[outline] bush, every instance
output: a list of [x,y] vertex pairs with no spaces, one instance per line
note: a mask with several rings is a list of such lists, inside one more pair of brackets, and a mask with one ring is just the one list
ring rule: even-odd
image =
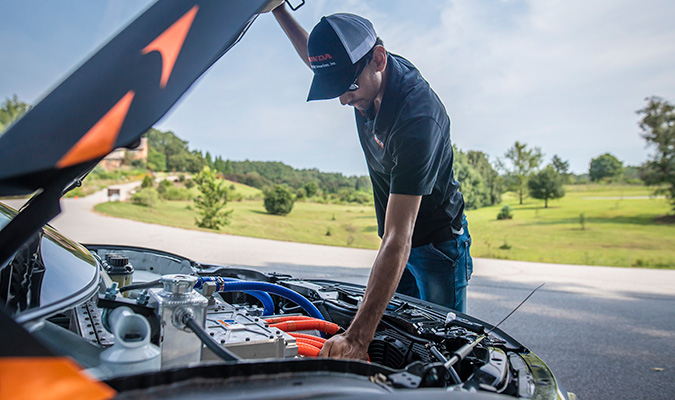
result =
[[195,186],[195,184],[194,180],[190,179],[186,179],[183,184],[188,189],[190,189]]
[[141,186],[141,188],[149,188],[154,186],[154,180],[152,176],[148,175],[147,175],[145,176],[144,177]]
[[231,190],[228,194],[228,201],[234,201],[241,202],[244,198],[242,194],[237,192],[231,192]]
[[192,193],[189,189],[175,186],[167,187],[161,197],[167,200],[191,200],[193,197]]
[[288,188],[279,185],[275,185],[270,189],[265,191],[264,198],[264,206],[268,213],[278,215],[286,215],[290,213],[293,207],[295,200],[294,196]]
[[163,197],[169,187],[173,187],[173,183],[172,182],[165,179],[160,182],[159,183],[157,187],[157,191],[160,196]]
[[512,219],[513,215],[511,207],[509,205],[505,205],[497,216],[498,221],[499,220]]
[[137,192],[132,195],[130,200],[134,204],[140,205],[152,208],[156,204],[159,199],[158,191],[153,188],[145,188]]

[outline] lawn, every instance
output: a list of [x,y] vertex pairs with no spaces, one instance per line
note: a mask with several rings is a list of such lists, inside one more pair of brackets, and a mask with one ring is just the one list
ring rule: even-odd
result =
[[[374,210],[371,206],[351,205],[331,205],[302,202],[296,202],[291,213],[286,216],[271,215],[266,213],[262,200],[242,200],[228,203],[226,208],[233,210],[231,223],[220,228],[219,232],[244,236],[307,243],[364,248],[377,248],[379,244]],[[190,201],[161,201],[156,207],[152,208],[121,202],[102,203],[96,206],[97,211],[107,214],[152,223],[169,225],[184,228],[206,230],[195,227],[195,220],[199,215]]]
[[[467,212],[473,239],[472,254],[476,257],[559,263],[632,267],[675,268],[675,225],[656,222],[657,217],[667,214],[670,207],[665,199],[649,198],[650,190],[642,186],[612,185],[579,185],[567,187],[567,195],[562,199],[549,202],[549,208],[543,208],[543,201],[527,198],[521,206],[514,195],[506,193],[502,204]],[[373,206],[322,204],[297,201],[289,216],[277,216],[266,214],[261,199],[229,202],[227,207],[234,210],[231,224],[221,228],[220,232],[238,235],[298,242],[377,249],[379,244]],[[197,213],[190,201],[162,201],[154,209],[127,203],[101,203],[95,209],[103,213],[148,222],[197,229],[194,223]],[[514,219],[498,221],[495,217],[506,203],[512,207]],[[582,212],[586,218],[583,227],[580,221]],[[251,191],[245,197],[256,194]],[[244,189],[237,186],[237,191]]]
[[[470,230],[473,238],[472,255],[479,257],[559,263],[631,267],[675,268],[675,225],[656,222],[657,218],[669,212],[668,202],[662,198],[649,198],[650,190],[642,186],[598,185],[567,186],[567,195],[562,199],[549,202],[549,208],[543,208],[543,201],[528,198],[519,206],[516,196],[509,193],[505,195],[502,205],[469,211]],[[505,203],[513,208],[514,219],[497,221],[496,216]],[[585,215],[585,224],[581,223],[580,214]]]

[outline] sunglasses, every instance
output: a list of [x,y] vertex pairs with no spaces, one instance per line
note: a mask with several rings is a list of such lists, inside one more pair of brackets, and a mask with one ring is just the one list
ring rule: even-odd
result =
[[359,69],[359,71],[351,84],[347,90],[349,92],[355,91],[359,89],[359,84],[358,86],[357,81],[369,63],[373,55],[369,55],[366,59],[365,61]]

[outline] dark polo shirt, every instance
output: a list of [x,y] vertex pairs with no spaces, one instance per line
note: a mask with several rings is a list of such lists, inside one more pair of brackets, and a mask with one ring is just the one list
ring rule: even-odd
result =
[[461,230],[464,201],[459,189],[459,183],[453,178],[453,151],[450,139],[450,121],[442,102],[414,66],[404,58],[389,53],[387,63],[388,73],[385,90],[379,111],[374,117],[367,112],[363,114],[355,109],[357,127],[361,144],[365,154],[373,187],[375,206],[378,223],[378,233],[381,238],[384,232],[384,223],[389,194],[423,195],[413,234],[412,246],[416,247],[433,242],[448,240],[454,237],[452,229]]

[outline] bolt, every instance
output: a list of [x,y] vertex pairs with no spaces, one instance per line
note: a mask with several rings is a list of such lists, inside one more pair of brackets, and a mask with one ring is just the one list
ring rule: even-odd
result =
[[118,284],[117,282],[113,282],[110,287],[107,288],[105,294],[105,298],[108,299],[115,299],[117,295],[119,292],[118,288]]
[[136,302],[140,305],[147,305],[149,298],[148,290],[146,289],[145,289],[137,296]]

